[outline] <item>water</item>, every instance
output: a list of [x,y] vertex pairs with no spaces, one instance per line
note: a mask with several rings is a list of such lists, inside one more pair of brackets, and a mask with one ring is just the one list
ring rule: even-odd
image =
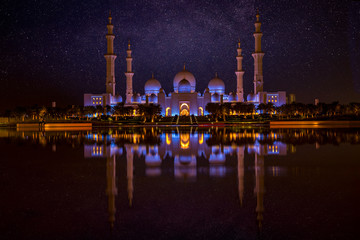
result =
[[73,131],[39,132],[7,130],[0,130],[1,165],[0,170],[0,225],[1,239],[354,239],[357,235],[360,189],[360,129],[280,129],[258,128],[123,128],[119,129],[101,129],[90,131]]

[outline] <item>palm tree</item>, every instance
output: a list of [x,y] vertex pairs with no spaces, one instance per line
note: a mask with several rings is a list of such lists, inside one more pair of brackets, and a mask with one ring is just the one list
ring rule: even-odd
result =
[[151,118],[151,122],[154,122],[154,118],[160,115],[161,111],[161,106],[157,104],[152,104],[153,103],[149,104],[143,104],[139,105],[139,113],[144,116],[144,122],[146,122],[146,120],[148,117]]
[[259,111],[260,111],[261,114],[265,114],[266,113],[267,105],[264,103],[260,103],[257,107],[256,109]]
[[95,108],[95,113],[96,113],[98,118],[100,118],[101,114],[102,115],[104,111],[104,109],[102,105],[97,105]]
[[87,118],[87,120],[89,120],[89,116],[93,116],[96,112],[96,108],[93,106],[85,106],[83,111],[85,115]]
[[220,104],[216,103],[208,103],[205,108],[205,110],[213,116],[216,122],[218,122],[218,116],[221,115],[222,111],[221,112]]

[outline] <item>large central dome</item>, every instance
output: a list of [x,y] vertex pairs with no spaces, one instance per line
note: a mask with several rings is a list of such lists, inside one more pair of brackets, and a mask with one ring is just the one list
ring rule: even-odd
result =
[[185,69],[185,67],[184,66],[184,70],[181,71],[175,75],[173,82],[174,90],[175,92],[179,92],[179,83],[183,80],[185,79],[186,80],[190,83],[191,92],[195,92],[196,82],[194,75]]

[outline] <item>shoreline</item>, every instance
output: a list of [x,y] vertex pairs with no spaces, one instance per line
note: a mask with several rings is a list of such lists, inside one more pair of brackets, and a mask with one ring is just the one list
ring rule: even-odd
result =
[[69,122],[65,121],[56,121],[46,122],[43,126],[41,122],[20,122],[8,124],[0,124],[0,128],[15,128],[19,130],[27,130],[34,129],[51,131],[62,130],[90,130],[93,128],[100,128],[104,127],[107,128],[130,127],[222,127],[241,126],[258,127],[283,128],[343,128],[360,127],[360,121],[338,120],[311,120],[307,121],[301,120],[289,120],[287,121],[261,121],[227,122],[200,122],[196,124],[176,124],[156,122],[152,123],[138,123],[114,122],[80,121],[73,121]]

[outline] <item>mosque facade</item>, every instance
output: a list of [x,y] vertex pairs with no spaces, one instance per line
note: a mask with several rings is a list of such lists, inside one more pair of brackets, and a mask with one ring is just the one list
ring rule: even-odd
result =
[[[263,35],[261,31],[261,25],[259,12],[257,12],[256,17],[254,37],[255,41],[255,50],[252,55],[254,62],[254,89],[253,93],[248,94],[246,99],[244,98],[243,79],[244,71],[242,67],[242,62],[243,58],[240,43],[238,41],[236,61],[237,59],[236,77],[237,87],[235,92],[226,93],[224,81],[218,77],[216,73],[214,78],[209,81],[208,86],[203,92],[196,91],[196,79],[194,75],[186,69],[185,64],[182,70],[176,74],[173,80],[173,91],[167,94],[161,86],[161,84],[154,76],[145,83],[144,90],[144,94],[134,93],[133,88],[133,79],[134,73],[132,70],[132,52],[130,42],[128,44],[127,55],[126,59],[127,67],[125,74],[126,78],[126,95],[124,101],[126,106],[132,106],[136,109],[139,104],[144,104],[153,103],[161,106],[163,116],[173,116],[177,115],[184,116],[193,115],[198,116],[208,114],[205,107],[209,103],[223,103],[227,102],[231,103],[242,102],[257,105],[261,103],[272,103],[276,106],[280,106],[287,103],[286,91],[270,92],[265,92],[263,89],[264,82],[263,77],[263,58],[265,54],[261,48],[261,39]],[[123,102],[123,98],[115,92],[115,69],[114,38],[112,19],[111,14],[108,18],[109,22],[107,26],[108,32],[106,35],[107,43],[107,52],[104,56],[106,60],[106,93],[100,94],[84,94],[84,106],[113,105]]]

